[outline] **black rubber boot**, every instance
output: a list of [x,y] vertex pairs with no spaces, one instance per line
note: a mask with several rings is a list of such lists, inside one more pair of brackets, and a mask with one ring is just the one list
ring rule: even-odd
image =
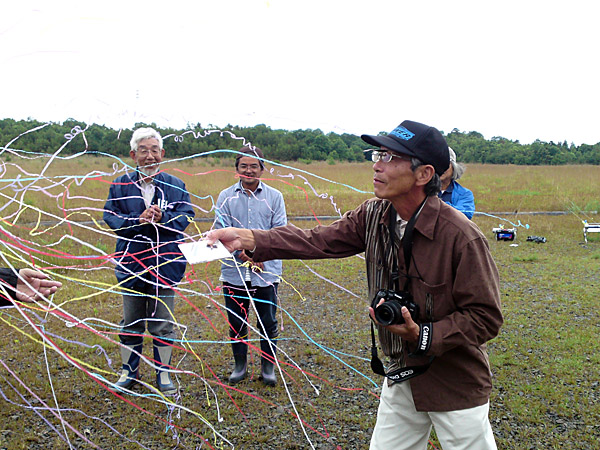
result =
[[261,379],[264,384],[268,386],[276,386],[277,380],[275,373],[274,367],[274,363],[266,358],[262,358],[261,361],[262,368],[261,369]]
[[268,341],[264,339],[261,339],[261,350],[263,354],[261,358],[261,379],[264,384],[268,386],[275,386],[277,382],[274,365],[275,355],[275,340],[271,340],[273,347],[272,351]]
[[247,345],[244,343],[237,342],[232,344],[233,353],[235,365],[234,369],[229,378],[229,384],[236,384],[246,378],[247,374]]

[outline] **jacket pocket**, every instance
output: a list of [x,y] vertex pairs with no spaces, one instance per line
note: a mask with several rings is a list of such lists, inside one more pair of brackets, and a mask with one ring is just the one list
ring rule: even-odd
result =
[[431,285],[419,280],[412,280],[412,292],[415,302],[420,306],[419,317],[421,321],[435,321],[455,310],[454,303],[452,299],[451,287],[446,284]]

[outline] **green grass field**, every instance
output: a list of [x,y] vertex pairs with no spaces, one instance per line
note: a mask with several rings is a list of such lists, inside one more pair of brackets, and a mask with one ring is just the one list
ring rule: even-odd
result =
[[[145,386],[137,387],[137,395],[118,396],[106,389],[106,380],[114,382],[120,362],[116,343],[122,305],[110,263],[102,256],[114,251],[115,237],[99,220],[116,161],[105,158],[83,157],[54,163],[39,177],[47,160],[7,163],[0,182],[4,261],[21,266],[32,260],[64,283],[49,310],[34,306],[0,311],[4,339],[0,345],[0,379],[1,411],[0,449],[141,448],[345,449],[366,448],[375,422],[381,379],[369,370],[369,333],[364,262],[360,257],[326,261],[285,261],[281,288],[281,334],[279,360],[285,382],[270,390],[257,381],[259,363],[253,351],[252,377],[232,389],[224,383],[232,367],[223,307],[218,290],[218,263],[190,266],[175,310],[180,341],[173,362],[179,370],[180,395],[169,402]],[[599,360],[600,236],[591,236],[587,244],[583,241],[582,220],[600,223],[600,166],[535,167],[471,165],[461,181],[475,193],[478,215],[473,219],[487,237],[500,272],[505,324],[499,336],[488,344],[494,381],[490,414],[499,449],[557,448],[595,449],[600,436]],[[333,165],[270,166],[263,177],[284,193],[289,216],[314,218],[294,222],[307,228],[317,223],[315,216],[337,216],[371,196],[371,163]],[[219,191],[234,182],[231,164],[212,158],[166,164],[167,170],[185,180],[200,218],[211,218],[212,205]],[[516,244],[495,240],[492,227],[517,225]],[[210,221],[197,221],[186,230],[192,235],[209,229]],[[143,380],[152,385],[153,371],[147,364],[142,368]],[[528,234],[546,237],[547,243],[527,242]],[[563,210],[561,215],[532,214]],[[439,448],[434,437],[431,448]]]

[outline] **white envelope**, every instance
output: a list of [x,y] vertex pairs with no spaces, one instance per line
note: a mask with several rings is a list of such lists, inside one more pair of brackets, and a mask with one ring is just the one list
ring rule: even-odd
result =
[[188,262],[188,263],[192,264],[208,262],[221,259],[232,258],[231,254],[223,245],[220,241],[216,241],[212,246],[207,245],[206,240],[200,240],[200,241],[188,243],[178,244],[181,251]]

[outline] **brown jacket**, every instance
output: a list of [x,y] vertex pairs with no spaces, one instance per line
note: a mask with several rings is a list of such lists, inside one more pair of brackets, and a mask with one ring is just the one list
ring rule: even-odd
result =
[[[423,364],[435,355],[432,365],[425,373],[410,380],[415,405],[419,411],[447,411],[464,409],[482,405],[488,401],[491,388],[491,376],[485,343],[497,335],[503,322],[500,303],[498,271],[489,251],[487,240],[475,224],[458,211],[442,202],[438,197],[429,197],[415,225],[410,271],[410,289],[415,301],[420,307],[420,322],[433,322],[432,344],[426,357],[409,357],[411,348],[398,337],[380,326],[378,333],[383,352],[391,359],[390,369]],[[319,226],[311,230],[302,230],[292,225],[265,231],[253,230],[257,246],[254,260],[341,258],[365,252],[370,303],[379,288],[394,288],[388,283],[391,266],[390,238],[388,229],[390,204],[387,200],[370,199],[329,226]],[[401,244],[396,240],[395,245],[402,289],[406,276],[406,267]]]

